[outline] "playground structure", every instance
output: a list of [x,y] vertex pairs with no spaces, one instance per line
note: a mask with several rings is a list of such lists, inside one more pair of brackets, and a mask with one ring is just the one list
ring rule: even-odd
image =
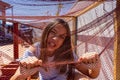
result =
[[[120,14],[119,10],[120,8],[120,4],[119,0],[113,1],[106,1],[102,0],[96,1],[83,1],[77,0],[79,1],[75,1],[73,7],[65,14],[60,14],[62,7],[62,1],[60,1],[58,5],[58,9],[55,16],[50,16],[47,12],[47,15],[45,16],[19,16],[13,15],[13,11],[11,16],[6,16],[5,11],[6,9],[10,9],[13,10],[14,6],[11,6],[10,4],[0,1],[0,4],[4,6],[4,8],[0,7],[3,11],[2,12],[1,10],[2,14],[0,18],[2,21],[3,28],[5,29],[4,25],[5,27],[6,22],[9,22],[13,24],[13,44],[12,42],[13,47],[12,52],[14,53],[9,53],[13,55],[11,59],[11,57],[9,57],[11,61],[7,64],[2,65],[1,69],[2,73],[0,79],[5,80],[9,80],[9,79],[14,73],[19,65],[18,64],[15,60],[21,57],[21,54],[19,57],[19,54],[25,50],[21,51],[20,50],[21,41],[23,41],[30,45],[35,42],[40,41],[40,35],[45,26],[51,19],[56,18],[60,18],[64,19],[69,23],[71,30],[71,35],[73,42],[74,48],[76,52],[78,55],[78,56],[82,55],[79,53],[83,53],[91,51],[95,51],[99,52],[102,63],[102,68],[100,74],[96,80],[102,80],[100,79],[107,80],[119,80],[120,78],[119,73],[120,75],[119,65],[120,67],[119,58],[120,54],[118,54],[120,49],[118,48],[120,47],[119,42],[120,41],[119,38],[120,30],[119,32],[120,18],[119,14]],[[28,41],[24,38],[21,36],[20,29],[21,25],[25,25],[26,26],[32,30],[33,40],[32,38],[33,42],[32,43]],[[30,21],[29,24],[21,21],[17,21],[17,19],[33,20],[34,21]],[[0,54],[3,56],[4,52],[2,47]],[[29,5],[27,4],[21,4],[24,5]],[[88,4],[85,3],[87,2]],[[37,22],[39,23],[34,23]],[[39,32],[39,36],[38,34]]]

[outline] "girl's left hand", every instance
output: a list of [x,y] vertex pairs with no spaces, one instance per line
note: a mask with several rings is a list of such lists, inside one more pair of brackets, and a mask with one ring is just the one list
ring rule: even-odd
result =
[[87,64],[97,63],[99,59],[99,56],[97,52],[88,52],[84,54],[77,60],[80,62]]
[[99,74],[101,66],[101,63],[99,55],[97,52],[89,52],[88,54],[88,52],[84,54],[78,59],[78,62],[81,64],[77,64],[76,67],[79,71],[88,76],[92,78],[96,78]]

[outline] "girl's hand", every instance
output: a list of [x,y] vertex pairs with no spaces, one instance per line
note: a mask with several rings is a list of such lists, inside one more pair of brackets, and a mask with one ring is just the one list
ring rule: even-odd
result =
[[9,80],[24,80],[34,74],[38,71],[39,71],[40,67],[30,68],[32,69],[27,69],[23,67],[19,66],[12,78]]
[[81,56],[78,60],[79,61],[83,63],[88,64],[97,63],[99,59],[99,57],[98,53],[94,52],[88,52],[90,53],[86,53]]
[[101,63],[100,58],[98,53],[94,52],[88,52],[90,53],[86,53],[81,56],[78,60],[78,62],[81,64],[77,64],[76,67],[76,68],[84,74],[92,78],[96,78],[99,74],[101,66]]
[[23,80],[30,76],[34,74],[38,71],[39,71],[40,67],[41,65],[42,67],[42,61],[37,59],[36,57],[30,57],[26,58],[20,61],[20,65],[13,76],[12,76],[10,80]]
[[40,66],[38,67],[42,66],[42,60],[38,60],[35,56],[31,56],[31,57],[26,58],[20,61],[20,66],[26,68],[26,69],[30,69],[34,67],[36,67]]

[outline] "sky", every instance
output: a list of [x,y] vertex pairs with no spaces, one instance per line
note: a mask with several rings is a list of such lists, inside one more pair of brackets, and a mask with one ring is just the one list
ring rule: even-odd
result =
[[[58,9],[58,5],[56,5],[60,3],[59,1],[48,1],[34,0],[3,0],[3,1],[8,3],[12,5],[10,6],[13,6],[13,15],[22,16],[43,16],[52,15],[52,16],[56,15]],[[61,4],[63,4],[62,8],[61,9],[60,15],[61,13],[61,15],[67,13],[73,5],[73,4],[75,1],[76,0],[69,1],[71,0],[67,1],[61,2]],[[8,8],[6,14],[8,15],[12,15],[12,8],[9,9]]]

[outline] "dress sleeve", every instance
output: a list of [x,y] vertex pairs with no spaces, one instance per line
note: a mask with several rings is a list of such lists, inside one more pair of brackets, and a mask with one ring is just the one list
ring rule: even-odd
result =
[[28,48],[24,53],[22,57],[23,58],[27,58],[29,56],[35,56],[34,53],[32,53]]
[[33,45],[33,47],[34,45],[36,49],[35,53],[32,52],[28,49],[26,49],[22,57],[23,58],[19,58],[21,59],[26,58],[30,56],[34,56],[38,58],[40,54],[40,44],[38,42]]
[[74,61],[77,61],[79,57],[78,56],[74,51],[73,53]]

